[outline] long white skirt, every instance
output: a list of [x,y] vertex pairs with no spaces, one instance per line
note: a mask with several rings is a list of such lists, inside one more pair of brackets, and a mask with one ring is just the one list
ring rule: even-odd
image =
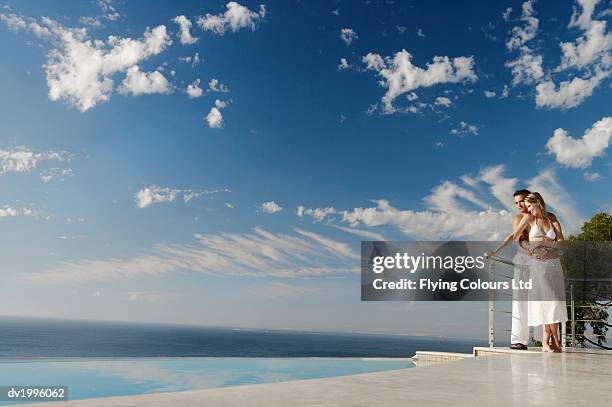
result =
[[563,323],[568,320],[565,296],[565,285],[562,267],[559,259],[549,259],[542,261],[532,258],[529,267],[533,286],[529,293],[528,314],[528,326],[539,326],[544,324]]

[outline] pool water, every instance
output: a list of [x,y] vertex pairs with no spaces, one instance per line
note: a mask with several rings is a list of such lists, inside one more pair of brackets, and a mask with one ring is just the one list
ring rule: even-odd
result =
[[76,399],[204,389],[242,385],[330,377],[415,367],[414,363],[409,359],[363,358],[228,358],[189,357],[183,358],[58,359],[32,360],[0,360],[0,386],[24,386],[31,385],[68,386],[68,399]]

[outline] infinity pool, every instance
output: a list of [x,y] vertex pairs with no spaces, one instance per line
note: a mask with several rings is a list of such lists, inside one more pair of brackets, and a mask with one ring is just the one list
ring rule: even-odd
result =
[[68,386],[69,399],[77,399],[214,388],[250,384],[330,377],[415,367],[414,363],[409,359],[363,358],[218,358],[199,357],[195,358],[149,358],[11,360],[0,360],[0,386],[24,386],[31,385]]

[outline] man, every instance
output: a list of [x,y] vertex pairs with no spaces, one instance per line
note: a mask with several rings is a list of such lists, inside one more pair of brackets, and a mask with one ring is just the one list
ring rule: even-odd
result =
[[[518,350],[527,350],[529,338],[528,313],[528,298],[526,290],[516,290],[513,296],[512,309],[511,349]],[[521,280],[526,282],[529,278],[529,270],[527,266],[529,257],[527,251],[521,246],[521,242],[528,241],[528,230],[525,230],[516,240],[519,246],[517,253],[513,259],[514,265],[514,277],[515,281]],[[524,202],[525,197],[530,194],[530,190],[524,189],[515,191],[513,196],[518,212],[513,219],[513,232],[509,234],[499,247],[494,251],[488,254],[493,256],[514,240],[514,232],[524,215],[528,212]]]

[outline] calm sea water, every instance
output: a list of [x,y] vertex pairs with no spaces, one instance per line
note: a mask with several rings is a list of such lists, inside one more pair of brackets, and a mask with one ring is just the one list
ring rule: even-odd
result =
[[432,350],[458,352],[471,352],[473,346],[486,346],[485,341],[449,339],[392,335],[352,334],[282,331],[251,330],[186,326],[62,320],[4,317],[0,317],[0,357],[8,358],[19,357],[187,357],[405,357],[412,357],[416,350]]

